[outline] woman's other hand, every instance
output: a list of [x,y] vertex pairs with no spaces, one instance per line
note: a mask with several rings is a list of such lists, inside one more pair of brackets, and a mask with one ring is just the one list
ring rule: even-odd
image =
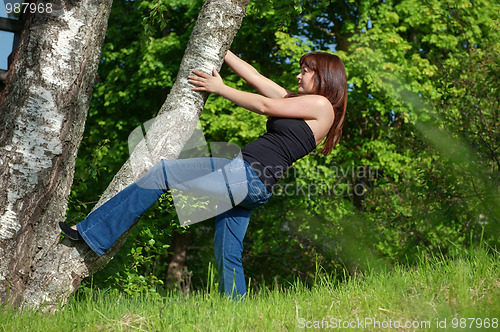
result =
[[206,91],[212,93],[220,94],[220,92],[224,85],[222,78],[214,67],[213,70],[213,76],[197,70],[193,71],[193,75],[188,76],[188,82],[195,85],[197,86],[191,89],[197,91]]

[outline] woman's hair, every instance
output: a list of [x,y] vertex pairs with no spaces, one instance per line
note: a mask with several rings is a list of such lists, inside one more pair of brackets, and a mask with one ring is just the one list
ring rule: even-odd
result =
[[321,52],[312,52],[302,56],[300,60],[300,66],[308,68],[314,72],[314,93],[326,97],[332,105],[334,110],[334,121],[328,133],[321,153],[325,155],[330,154],[332,150],[338,143],[341,137],[345,117],[347,102],[347,78],[345,68],[343,62],[337,55]]

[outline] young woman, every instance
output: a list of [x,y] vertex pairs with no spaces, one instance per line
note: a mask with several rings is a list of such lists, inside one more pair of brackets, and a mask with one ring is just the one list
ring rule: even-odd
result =
[[[241,259],[243,248],[243,240],[253,209],[265,203],[271,195],[273,186],[292,163],[313,151],[317,145],[324,141],[322,153],[327,155],[340,140],[347,102],[347,85],[344,65],[338,56],[320,52],[305,54],[300,61],[301,71],[298,77],[298,93],[294,94],[265,77],[247,63],[228,51],[224,60],[237,74],[254,87],[260,94],[244,92],[225,85],[215,68],[212,76],[197,70],[188,78],[189,82],[194,85],[193,90],[215,93],[253,112],[268,116],[267,132],[241,150],[243,163],[220,158],[199,158],[175,160],[162,160],[137,181],[120,192],[88,216],[73,229],[64,223],[59,223],[63,232],[73,240],[83,240],[99,255],[103,255],[128,228],[168,189],[179,189],[187,192],[200,193],[231,200],[237,204],[222,210],[216,217],[216,226],[214,240],[214,250],[219,273],[219,291],[230,296],[245,296],[246,286]],[[224,172],[226,183],[221,183],[216,179],[218,172]]]

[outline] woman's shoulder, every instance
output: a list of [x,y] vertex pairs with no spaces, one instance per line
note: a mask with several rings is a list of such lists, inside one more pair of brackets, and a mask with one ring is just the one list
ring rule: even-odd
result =
[[316,94],[297,94],[293,97],[297,99],[295,100],[306,101],[308,105],[309,104],[311,108],[323,110],[331,111],[333,107],[329,100],[324,96]]

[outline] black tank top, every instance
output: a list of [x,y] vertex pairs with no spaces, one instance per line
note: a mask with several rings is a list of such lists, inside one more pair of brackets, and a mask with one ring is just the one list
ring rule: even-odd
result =
[[272,190],[273,185],[281,178],[286,170],[292,163],[310,153],[316,146],[314,135],[311,129],[303,119],[285,118],[270,117],[266,123],[267,132],[256,140],[243,148],[242,153],[243,157],[251,166],[268,190]]

